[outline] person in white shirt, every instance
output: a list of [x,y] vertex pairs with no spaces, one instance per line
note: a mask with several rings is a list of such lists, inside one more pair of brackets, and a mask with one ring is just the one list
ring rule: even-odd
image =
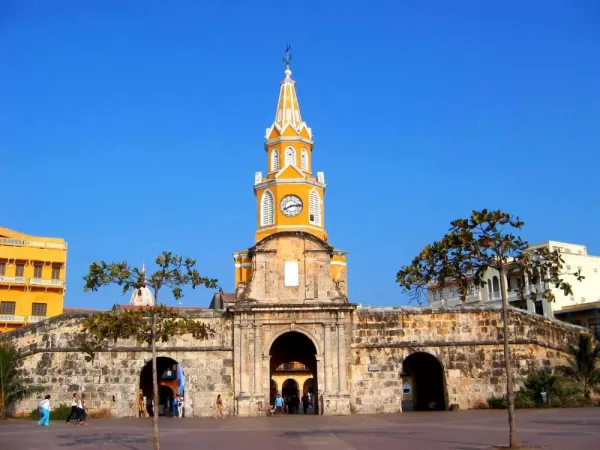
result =
[[70,423],[71,418],[77,418],[78,397],[78,393],[74,393],[73,396],[71,406],[71,411],[70,415],[66,418],[66,423]]
[[85,394],[82,394],[78,401],[77,408],[77,425],[81,425],[83,422],[83,425],[87,425],[86,418],[87,420],[87,416],[85,404]]
[[41,419],[38,421],[38,425],[49,426],[50,403],[50,401],[51,395],[46,395],[44,399],[40,402],[39,406],[43,415]]

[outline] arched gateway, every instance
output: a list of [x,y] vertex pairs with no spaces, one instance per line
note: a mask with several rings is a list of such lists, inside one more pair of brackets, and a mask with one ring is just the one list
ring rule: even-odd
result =
[[[303,395],[302,389],[307,381],[312,380],[311,400],[316,407],[309,410],[318,414],[318,404],[314,400],[315,388],[318,379],[317,366],[317,349],[312,340],[304,334],[295,331],[291,331],[278,336],[270,347],[269,353],[270,357],[270,378],[272,382],[281,386],[281,390],[274,394],[281,394],[285,399],[291,401],[294,397],[300,401]],[[269,404],[274,405],[272,397]]]
[[405,358],[402,365],[404,382],[403,388],[405,401],[403,403],[403,410],[408,411],[412,410],[419,411],[442,411],[447,409],[447,398],[445,384],[444,371],[442,365],[438,359],[430,353],[422,352],[416,352]]

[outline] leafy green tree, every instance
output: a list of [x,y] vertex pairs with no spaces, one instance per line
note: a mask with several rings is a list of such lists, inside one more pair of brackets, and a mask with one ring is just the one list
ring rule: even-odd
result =
[[550,368],[544,367],[538,371],[530,373],[527,377],[524,383],[524,387],[531,395],[537,404],[543,404],[542,392],[546,393],[549,400],[560,395],[562,391],[560,381]]
[[[531,249],[526,241],[512,233],[523,228],[524,223],[506,212],[485,210],[473,211],[470,217],[453,221],[449,230],[440,240],[428,245],[415,257],[410,265],[402,267],[397,276],[397,281],[401,287],[411,293],[414,299],[420,301],[427,288],[434,286],[442,291],[445,286],[454,289],[463,302],[469,294],[486,285],[485,275],[488,270],[494,270],[498,272],[501,288],[504,354],[507,383],[508,413],[510,433],[509,437],[511,449],[516,446],[516,431],[514,415],[514,393],[509,346],[507,289],[505,277],[509,270],[519,271],[531,284],[540,286],[539,291],[531,291],[531,297],[534,301],[539,293],[547,301],[554,301],[554,295],[551,289],[552,285],[568,295],[572,295],[572,287],[562,279],[563,260],[557,250],[551,251],[547,248]],[[517,290],[519,297],[524,299],[524,281],[519,283]],[[577,272],[578,279],[584,278]]]
[[566,349],[567,355],[567,364],[558,367],[557,370],[564,376],[578,385],[585,398],[590,399],[592,390],[597,390],[600,385],[600,344],[594,341],[591,335],[583,334],[579,336],[578,346],[568,345]]
[[0,419],[5,419],[10,408],[17,402],[30,395],[41,391],[41,388],[37,386],[27,386],[18,368],[20,363],[21,356],[19,352],[12,343],[6,342],[0,342]]
[[124,310],[120,310],[115,307],[112,311],[95,314],[89,317],[83,324],[84,340],[81,344],[81,351],[87,354],[86,360],[92,362],[97,352],[106,350],[110,342],[115,343],[117,340],[135,338],[138,343],[147,345],[151,349],[152,355],[153,396],[155,404],[153,423],[154,449],[159,450],[158,407],[158,382],[156,345],[157,341],[164,342],[177,335],[189,334],[198,339],[206,339],[215,332],[211,328],[159,303],[159,295],[164,288],[170,291],[174,300],[179,301],[183,296],[183,288],[188,287],[195,288],[201,286],[211,289],[217,288],[217,280],[201,276],[195,268],[196,260],[164,252],[155,259],[157,270],[147,277],[144,269],[130,268],[126,262],[113,263],[95,262],[90,265],[89,272],[84,278],[85,284],[84,291],[95,291],[104,286],[115,285],[121,286],[123,295],[132,290],[150,289],[154,296],[155,306],[142,307]]

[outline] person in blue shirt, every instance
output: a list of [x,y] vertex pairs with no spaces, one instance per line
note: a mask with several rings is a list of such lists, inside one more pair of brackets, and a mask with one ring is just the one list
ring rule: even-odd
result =
[[275,399],[275,414],[281,415],[282,414],[283,406],[284,401],[280,394],[278,393]]

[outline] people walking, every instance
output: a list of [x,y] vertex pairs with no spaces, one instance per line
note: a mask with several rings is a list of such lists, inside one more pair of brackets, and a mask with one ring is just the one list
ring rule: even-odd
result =
[[309,406],[309,396],[306,394],[308,393],[304,393],[301,399],[302,403],[303,411],[304,414],[307,414],[307,410]]
[[283,407],[284,405],[284,401],[280,393],[278,393],[275,399],[275,403],[274,401],[275,407],[275,414],[280,415],[282,414]]
[[87,415],[85,401],[85,394],[82,394],[78,401],[77,406],[77,425],[87,425]]
[[71,407],[71,411],[69,415],[66,420],[66,423],[70,423],[71,419],[75,418],[76,419],[77,418],[78,398],[78,394],[74,393],[72,398]]
[[219,393],[216,400],[216,418],[225,418],[223,411],[223,402]]
[[40,402],[39,406],[43,415],[41,419],[38,421],[38,425],[42,426],[49,426],[50,406],[50,400],[51,396],[50,395],[46,395],[44,399]]

